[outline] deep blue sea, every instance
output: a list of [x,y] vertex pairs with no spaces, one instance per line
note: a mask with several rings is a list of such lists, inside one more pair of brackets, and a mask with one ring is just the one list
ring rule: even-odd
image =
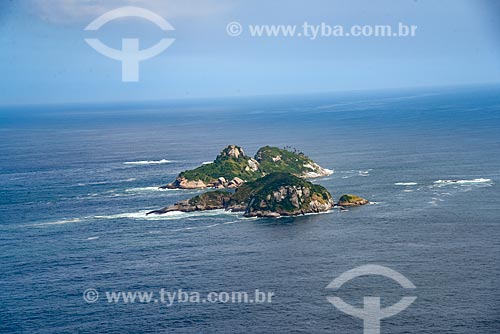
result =
[[[65,105],[2,108],[0,116],[0,333],[333,333],[352,334],[363,333],[363,321],[337,310],[325,297],[335,295],[357,307],[363,307],[363,296],[380,296],[385,308],[407,295],[418,297],[409,308],[381,322],[381,333],[412,333],[499,334],[500,322],[500,87],[466,87],[392,91],[174,101],[135,104]],[[323,214],[281,219],[247,219],[238,214],[222,212],[184,213],[145,217],[144,213],[201,193],[195,190],[160,190],[156,188],[174,179],[179,172],[213,160],[227,144],[238,144],[251,156],[263,145],[293,146],[336,173],[313,181],[324,185],[336,198],[345,193],[354,193],[372,201],[371,205]],[[158,291],[162,289],[194,292],[273,291],[272,303],[177,303],[171,306],[160,303],[109,303],[104,295],[108,291]],[[417,289],[407,291],[388,278],[371,276],[356,278],[335,292],[325,287],[346,270],[368,264],[378,264],[394,269],[412,281]],[[88,304],[83,298],[84,290],[92,288],[99,293],[99,301]]]

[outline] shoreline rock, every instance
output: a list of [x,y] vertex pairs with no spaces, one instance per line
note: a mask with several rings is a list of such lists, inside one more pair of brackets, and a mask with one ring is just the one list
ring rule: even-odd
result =
[[348,207],[359,206],[369,204],[369,201],[361,197],[355,195],[349,194],[343,194],[339,199],[337,203],[338,206],[343,207]]
[[185,178],[181,177],[177,177],[174,181],[164,186],[161,186],[160,189],[201,189],[209,187],[204,182],[200,180],[196,180],[190,181]]
[[242,184],[234,193],[223,190],[210,191],[159,210],[152,211],[146,214],[161,214],[173,211],[189,212],[222,209],[233,211],[244,211],[244,217],[269,217],[292,216],[314,213],[325,212],[333,208],[334,202],[330,193],[323,187],[288,173],[277,172],[265,176],[256,180]]
[[157,210],[150,211],[145,215],[154,214],[162,214],[174,211],[188,212],[213,210],[220,209],[228,209],[227,204],[231,200],[232,193],[227,191],[215,190],[217,191],[212,191],[198,195],[190,199],[188,199],[178,202],[173,205]]

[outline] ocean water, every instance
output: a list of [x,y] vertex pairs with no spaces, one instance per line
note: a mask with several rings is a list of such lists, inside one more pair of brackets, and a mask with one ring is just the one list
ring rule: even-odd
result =
[[[0,333],[363,333],[363,321],[341,312],[325,299],[335,294],[358,308],[363,306],[363,296],[381,296],[382,306],[389,306],[408,294],[418,298],[407,310],[381,321],[381,333],[500,333],[500,87],[468,87],[380,92],[175,101],[137,104],[69,105],[3,108],[0,112]],[[281,219],[246,219],[237,214],[220,211],[145,217],[145,212],[200,193],[196,190],[157,190],[159,186],[171,181],[179,172],[212,160],[228,144],[241,145],[250,156],[262,145],[297,147],[324,167],[336,170],[332,176],[313,180],[327,187],[336,198],[345,193],[354,193],[369,199],[373,204],[340,212]],[[163,303],[108,303],[105,291],[158,291],[162,289],[206,293],[213,291],[273,291],[272,303],[177,303],[169,307]],[[343,272],[364,264],[384,265],[405,275],[417,288],[408,292],[389,278],[371,276],[356,278],[335,292],[325,287]],[[99,301],[87,304],[82,293],[91,287],[99,292]]]

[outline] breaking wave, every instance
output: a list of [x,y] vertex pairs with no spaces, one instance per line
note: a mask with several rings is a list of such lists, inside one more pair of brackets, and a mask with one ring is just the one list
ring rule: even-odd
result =
[[30,226],[35,226],[33,227],[40,226],[60,225],[71,223],[77,223],[82,221],[82,219],[80,218],[75,218],[71,219],[64,219],[48,222],[37,223],[29,225]]
[[217,210],[201,211],[192,212],[172,211],[167,213],[161,214],[157,214],[145,215],[151,210],[143,210],[136,212],[115,214],[111,215],[103,215],[95,216],[92,218],[99,219],[120,219],[127,218],[125,219],[148,220],[171,220],[184,219],[192,217],[216,216],[227,215],[241,215],[241,213],[228,211],[221,209]]
[[144,187],[130,188],[125,190],[125,192],[139,192],[162,191],[168,191],[172,189],[165,189],[157,187],[151,186],[149,187]]
[[124,162],[125,165],[153,165],[169,163],[175,162],[174,161],[163,159],[159,160],[150,160],[136,161]]
[[438,180],[433,183],[437,186],[458,185],[468,185],[483,184],[487,184],[491,185],[493,183],[492,179],[482,178],[475,178],[477,179],[463,180]]
[[398,182],[393,185],[402,186],[415,186],[419,184],[415,182]]
[[86,186],[103,185],[117,183],[128,182],[132,182],[138,180],[135,178],[127,178],[129,179],[125,179],[114,181],[100,181],[84,183],[78,183],[77,186]]

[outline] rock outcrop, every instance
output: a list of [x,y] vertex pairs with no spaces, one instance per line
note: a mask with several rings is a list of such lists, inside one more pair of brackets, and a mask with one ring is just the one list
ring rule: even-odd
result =
[[309,213],[316,213],[328,211],[333,207],[334,203],[330,194],[323,186],[316,185],[288,173],[277,172],[268,175],[254,182],[258,188],[250,197],[247,207],[244,214],[247,217],[268,217],[291,216],[299,215]]
[[178,176],[173,182],[159,188],[166,189],[199,189],[206,188],[207,186],[204,181],[198,180],[189,180],[184,177],[180,176]]
[[338,206],[347,207],[357,206],[364,205],[369,203],[369,201],[365,199],[355,195],[349,194],[345,194],[340,197],[340,198],[337,204]]
[[237,159],[241,156],[241,157],[245,157],[246,156],[244,151],[242,148],[235,145],[229,145],[220,153],[219,157],[223,158],[224,157],[234,158]]
[[215,190],[217,191],[212,191],[193,197],[193,198],[176,203],[173,205],[159,210],[155,210],[147,213],[147,215],[152,214],[163,214],[168,212],[177,211],[187,212],[200,211],[220,209],[226,209],[232,195],[233,194],[227,191]]
[[268,217],[291,216],[303,214],[324,212],[330,210],[334,204],[332,197],[328,191],[322,186],[313,184],[289,173],[275,172],[253,181],[243,183],[234,193],[218,190],[205,193],[163,209],[153,211],[147,214],[159,214],[174,211],[180,211],[187,212],[205,210],[222,209],[234,211],[244,211],[245,217]]

